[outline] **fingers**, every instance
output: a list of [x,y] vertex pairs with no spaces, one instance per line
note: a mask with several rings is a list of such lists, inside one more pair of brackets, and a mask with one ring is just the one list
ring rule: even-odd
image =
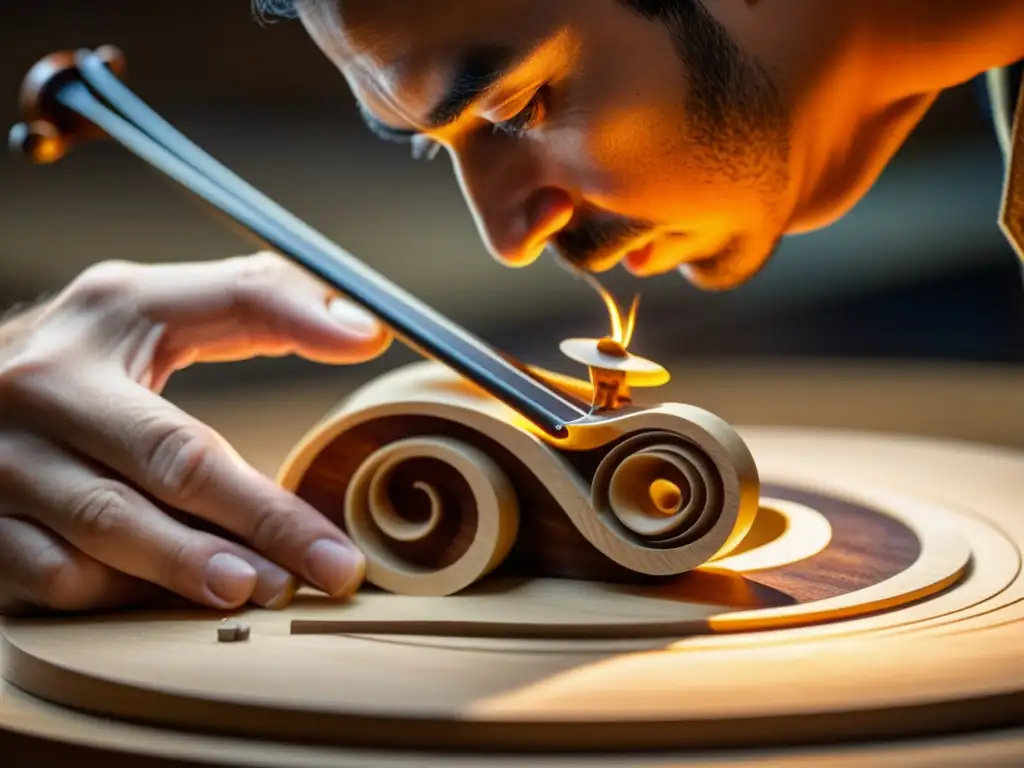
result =
[[86,555],[49,531],[30,521],[11,517],[0,517],[0,613],[8,614],[38,607],[58,611],[81,611],[114,608],[138,603],[158,592],[157,588],[107,566]]
[[[89,603],[106,594],[121,594],[123,584],[108,569],[157,585],[196,603],[223,609],[235,608],[249,602],[273,608],[288,603],[295,592],[294,579],[288,571],[240,545],[191,528],[172,518],[137,490],[96,469],[73,454],[30,436],[20,436],[15,443],[8,434],[5,438],[5,498],[83,554],[79,556],[45,532],[5,521],[16,541],[25,544],[27,553],[11,560],[12,582],[28,584],[28,593],[49,590],[59,594],[65,588],[59,578],[82,579],[76,599]],[[12,467],[10,456],[15,449],[22,460]]]
[[[56,298],[9,349],[0,374],[0,503],[0,592],[0,600],[66,607],[114,604],[150,584],[204,605],[229,608],[248,602],[278,608],[292,599],[296,576],[334,596],[357,590],[364,575],[364,559],[338,528],[317,511],[247,465],[220,436],[157,395],[172,372],[191,363],[290,354],[328,363],[356,363],[383,353],[392,337],[376,319],[336,296],[307,272],[272,253],[205,263],[149,266],[110,262],[88,270]],[[213,524],[220,531],[203,530],[196,517]]]
[[210,262],[139,267],[133,295],[139,312],[155,323],[165,325],[164,351],[192,362],[228,361],[252,357],[296,354],[320,362],[344,364],[362,362],[382,354],[390,344],[391,335],[375,317],[349,301],[340,298],[308,272],[272,252]]
[[[144,387],[112,372],[101,378],[94,369],[60,385],[39,383],[27,388],[34,397],[28,409],[37,416],[36,429],[50,429],[76,451],[96,459],[148,495],[173,508],[196,515],[239,537],[261,554],[331,596],[352,594],[364,579],[365,559],[343,533],[316,509],[286,491],[246,463],[216,432]],[[93,494],[84,515],[119,521],[130,507],[145,515],[145,536],[166,537],[170,547],[186,542],[185,531],[156,518],[144,498],[105,486],[79,489]],[[190,560],[190,578],[199,579],[197,560]],[[144,537],[135,536],[136,548],[148,546]],[[202,539],[202,547],[213,546],[210,540]],[[212,556],[212,549],[203,549],[204,557]]]

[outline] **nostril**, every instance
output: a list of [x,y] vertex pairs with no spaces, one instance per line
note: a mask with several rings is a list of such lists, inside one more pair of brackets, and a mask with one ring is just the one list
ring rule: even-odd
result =
[[575,206],[569,195],[554,189],[537,191],[515,206],[508,209],[506,215],[481,216],[477,218],[478,227],[484,237],[491,255],[506,266],[515,268],[529,266],[541,256],[549,240],[566,227],[575,218]]
[[548,188],[535,193],[529,201],[527,214],[528,220],[528,229],[532,239],[540,235],[548,237],[564,227],[572,217],[574,210],[573,202],[569,195],[560,190]]
[[574,216],[574,205],[572,200],[566,193],[553,189],[546,189],[538,192],[530,197],[523,212],[524,226],[520,240],[510,249],[502,254],[502,260],[509,266],[520,267],[529,265],[539,257],[550,238],[567,226]]

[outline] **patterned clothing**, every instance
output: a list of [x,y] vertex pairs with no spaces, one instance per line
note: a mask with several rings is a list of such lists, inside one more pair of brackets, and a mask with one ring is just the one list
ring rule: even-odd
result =
[[987,76],[988,92],[992,114],[1000,144],[1005,160],[1006,175],[998,224],[1024,264],[1024,77],[1024,63],[1012,67],[991,72]]

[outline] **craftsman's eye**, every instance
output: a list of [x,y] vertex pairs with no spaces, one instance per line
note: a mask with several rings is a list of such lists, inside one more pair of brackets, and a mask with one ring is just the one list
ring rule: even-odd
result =
[[429,161],[434,159],[442,148],[440,143],[424,135],[417,135],[411,140],[412,155],[415,160]]
[[512,118],[494,124],[494,130],[515,137],[519,137],[540,125],[543,121],[547,111],[548,87],[544,86],[537,90],[528,103]]

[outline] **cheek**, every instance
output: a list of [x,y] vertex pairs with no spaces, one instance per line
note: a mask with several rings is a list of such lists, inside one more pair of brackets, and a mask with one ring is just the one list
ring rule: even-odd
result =
[[685,105],[688,97],[688,77],[665,28],[632,12],[615,8],[588,14],[576,72],[567,85],[558,120],[568,138],[562,144],[572,152],[562,160],[573,171],[578,194],[594,206],[622,215],[668,224],[705,198],[708,188],[721,184],[694,150],[687,126]]
[[602,56],[587,57],[575,81],[569,85],[553,131],[547,142],[578,195],[591,205],[624,216],[646,219],[668,227],[692,227],[734,222],[742,215],[735,209],[756,204],[756,192],[733,172],[736,165],[703,132],[692,130],[687,117],[687,79],[677,55],[660,37],[644,35],[644,45],[631,45],[632,56],[617,55],[622,46],[606,48]]
[[728,222],[741,218],[743,207],[758,205],[758,194],[730,172],[729,158],[720,156],[692,139],[681,106],[633,106],[578,126],[576,140],[563,143],[574,150],[564,163],[573,169],[580,196],[594,206],[620,215],[647,219],[669,227]]

